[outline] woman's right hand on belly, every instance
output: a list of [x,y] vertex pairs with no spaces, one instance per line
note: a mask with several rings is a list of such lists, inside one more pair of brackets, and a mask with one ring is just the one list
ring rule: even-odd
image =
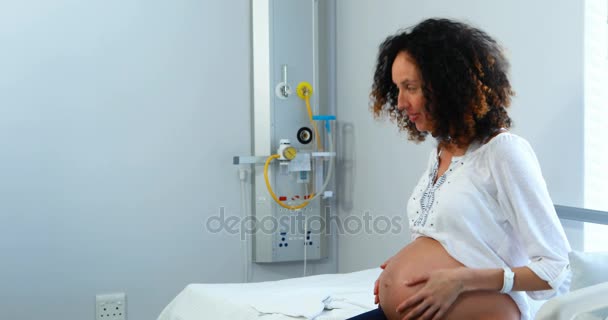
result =
[[[379,298],[378,294],[379,290],[379,280],[378,278],[375,282],[374,289],[375,302],[373,303],[378,304],[379,302]],[[392,258],[392,257],[388,259],[385,262],[380,265],[380,268],[384,270]]]

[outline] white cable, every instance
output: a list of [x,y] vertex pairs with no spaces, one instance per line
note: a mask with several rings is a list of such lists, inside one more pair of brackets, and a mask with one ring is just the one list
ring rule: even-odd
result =
[[[248,173],[247,169],[241,166],[239,169],[239,175],[241,190],[241,213],[242,221],[248,221],[247,218],[249,217],[247,207],[247,193],[246,182]],[[250,258],[249,235],[244,233],[244,239],[241,243],[241,249],[243,262],[243,282],[250,282]],[[246,230],[241,229],[241,236]]]
[[[287,190],[287,194],[285,195],[287,198],[287,202],[289,205],[293,205],[293,202],[288,202],[291,201],[295,201],[291,198],[294,198],[296,194],[293,190],[291,180],[294,176],[291,172],[288,176]],[[296,176],[296,180],[297,182],[297,178]],[[296,203],[298,202],[296,199]],[[297,173],[298,172],[294,173],[297,174]]]
[[[304,246],[304,267],[303,276],[305,277],[307,273],[307,237],[308,233],[307,232],[307,217],[305,211],[301,211],[304,217],[304,234],[303,238]],[[304,183],[305,189],[305,193],[307,196],[308,192],[308,185]]]
[[[307,201],[311,202],[324,192],[330,180],[333,173],[334,165],[334,157],[330,157],[330,165],[328,169],[327,176],[321,189],[314,197],[308,199]],[[304,215],[304,238],[303,236],[304,242],[304,270],[303,275],[306,276],[307,270],[307,234],[308,236],[307,229],[307,218],[305,212]],[[333,152],[333,139],[330,131],[328,134],[329,152]],[[308,184],[305,183],[305,195],[308,195]]]
[[306,247],[308,247],[308,245],[306,242],[306,237],[308,233],[305,231],[308,231],[308,222],[306,218],[306,213],[302,213],[304,216],[304,277],[306,277]]

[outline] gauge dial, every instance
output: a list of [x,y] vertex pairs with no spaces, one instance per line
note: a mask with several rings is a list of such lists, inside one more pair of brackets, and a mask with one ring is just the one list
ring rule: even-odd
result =
[[284,149],[283,154],[284,157],[289,160],[293,160],[296,157],[297,151],[294,147],[288,147]]

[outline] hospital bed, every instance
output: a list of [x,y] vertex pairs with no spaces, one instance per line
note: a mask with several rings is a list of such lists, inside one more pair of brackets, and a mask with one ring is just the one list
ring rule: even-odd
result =
[[[302,319],[329,320],[345,319],[375,308],[373,293],[373,285],[382,270],[377,268],[343,274],[327,274],[275,281],[252,283],[210,284],[190,284],[173,299],[163,310],[157,320],[243,319],[285,320]],[[581,287],[565,295],[551,299],[541,305],[535,319],[540,320],[564,320],[569,319],[590,320],[607,319],[608,301],[608,254],[594,253],[572,252],[570,256],[573,275],[573,283]],[[608,225],[608,213],[571,207],[556,206],[559,217],[564,219],[604,224]]]

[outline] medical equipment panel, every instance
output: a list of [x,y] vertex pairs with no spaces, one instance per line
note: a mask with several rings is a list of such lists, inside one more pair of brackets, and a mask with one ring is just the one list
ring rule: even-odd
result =
[[253,208],[255,231],[253,238],[253,261],[259,263],[316,260],[327,257],[327,231],[329,227],[329,208],[323,208],[325,200],[333,196],[333,191],[327,188],[333,174],[335,155],[332,134],[335,116],[327,113],[327,108],[319,106],[318,69],[317,26],[318,8],[316,0],[283,1],[279,0],[256,0],[252,2],[253,42],[253,132],[254,156],[235,157],[234,163],[241,165],[250,163],[254,169]]

